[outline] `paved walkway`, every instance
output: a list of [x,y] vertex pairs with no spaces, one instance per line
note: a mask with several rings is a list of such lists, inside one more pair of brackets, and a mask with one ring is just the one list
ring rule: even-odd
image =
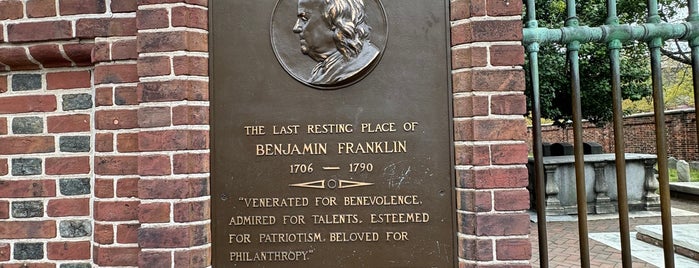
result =
[[[549,255],[549,267],[580,267],[580,255],[577,222],[571,221],[565,222],[547,222]],[[590,251],[590,261],[591,267],[623,267],[621,263],[621,252],[618,250],[604,244],[593,239],[589,239]],[[609,219],[605,220],[594,220],[588,221],[588,225],[589,233],[619,232],[619,223],[618,219]],[[539,267],[538,231],[537,223],[531,223],[532,263],[533,267]],[[671,204],[673,208],[699,213],[699,202],[673,198]],[[633,233],[636,225],[657,225],[661,224],[661,218],[655,217],[630,218],[630,229]],[[672,224],[680,224],[699,223],[699,216],[685,216],[681,217],[673,217]],[[658,267],[634,257],[633,260],[633,267]],[[658,254],[662,255],[662,249],[658,247]],[[634,240],[635,236],[630,238]]]

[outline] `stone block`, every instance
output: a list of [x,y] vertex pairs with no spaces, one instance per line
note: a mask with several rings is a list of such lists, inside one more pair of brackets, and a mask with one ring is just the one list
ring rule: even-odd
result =
[[60,236],[64,238],[87,237],[92,235],[92,225],[90,220],[68,220],[59,222],[59,230]]
[[64,136],[59,138],[59,142],[60,152],[90,152],[90,136]]
[[43,217],[44,215],[44,206],[42,201],[20,201],[18,202],[12,202],[12,216],[15,218],[22,218]]
[[38,134],[43,133],[44,128],[43,119],[40,117],[20,117],[12,119],[12,132],[15,134]]
[[66,263],[60,265],[60,268],[90,268],[92,267],[90,263]]
[[82,110],[89,109],[93,107],[92,96],[89,94],[84,93],[82,94],[71,94],[63,95],[63,111],[78,110]]
[[12,91],[21,91],[38,90],[42,88],[42,74],[13,74],[12,77]]
[[69,179],[59,179],[60,193],[63,195],[69,196],[76,195],[80,195],[89,194],[91,191],[90,181],[89,178],[73,178]]
[[44,255],[44,250],[43,243],[15,243],[14,250],[13,258],[16,260],[38,260],[43,259]]
[[551,156],[555,156],[572,155],[574,154],[574,148],[572,144],[566,143],[555,143],[551,145]]
[[38,175],[42,174],[42,160],[38,158],[20,158],[16,159],[12,159],[12,176],[23,176]]
[[601,154],[603,153],[603,149],[601,144],[594,142],[585,142],[584,144],[583,142],[584,154]]

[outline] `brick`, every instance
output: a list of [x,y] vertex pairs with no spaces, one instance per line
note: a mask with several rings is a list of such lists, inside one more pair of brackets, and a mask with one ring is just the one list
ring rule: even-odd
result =
[[492,160],[494,164],[499,165],[524,164],[526,164],[528,160],[528,146],[525,144],[505,144],[501,145],[492,145],[491,149],[492,151]]
[[452,76],[454,92],[483,91],[491,92],[494,91],[500,92],[507,91],[523,91],[525,87],[524,71],[520,69],[514,70],[475,70],[456,73]]
[[10,259],[10,249],[10,244],[4,243],[0,243],[0,261],[9,261]]
[[179,31],[177,32],[154,32],[140,33],[138,39],[138,51],[143,53],[154,52],[187,51],[207,52],[208,48],[208,35],[204,33],[183,31]]
[[454,151],[457,165],[464,165],[485,166],[490,165],[490,149],[488,146],[478,145],[454,145]]
[[8,123],[7,118],[1,117],[0,118],[0,135],[7,135],[8,133]]
[[135,105],[139,104],[138,96],[137,91],[137,87],[117,87],[115,90],[114,103],[117,105]]
[[211,254],[209,249],[205,248],[201,249],[191,249],[184,251],[174,251],[174,259],[175,267],[207,267],[211,265]]
[[174,222],[186,222],[203,221],[209,219],[210,211],[210,203],[208,199],[203,201],[181,202],[175,203],[173,208]]
[[55,180],[2,180],[0,183],[0,197],[5,198],[21,198],[44,197],[52,197],[56,196],[56,185]]
[[169,107],[143,107],[138,110],[138,115],[139,127],[143,128],[160,127],[171,126],[171,111]]
[[174,107],[172,111],[173,115],[173,125],[209,125],[209,107],[205,106],[191,106],[185,105],[181,106]]
[[457,170],[457,179],[460,188],[479,189],[515,188],[524,187],[528,185],[528,172],[525,167],[507,168],[480,168],[468,170]]
[[93,106],[92,95],[85,93],[81,93],[79,94],[66,94],[62,96],[62,107],[63,111],[67,111],[82,110],[91,109]]
[[120,243],[124,244],[129,243],[137,243],[138,241],[138,229],[140,228],[140,224],[120,224],[118,225],[117,226],[117,242]]
[[61,152],[90,152],[90,136],[63,136],[59,138],[59,147]]
[[169,80],[171,81],[159,82],[145,82],[139,83],[138,88],[139,100],[142,102],[156,102],[179,101],[185,100],[198,101],[208,100],[208,83],[202,81],[182,80]]
[[517,190],[510,190],[494,191],[494,197],[495,209],[499,211],[515,211],[526,210],[530,208],[530,198],[529,191],[525,189],[521,189]]
[[[40,66],[33,62],[29,60],[28,54],[26,50],[22,47],[2,47],[0,50],[0,62],[1,63],[9,67],[13,70],[36,70],[40,68]],[[0,63],[0,70],[2,66]]]
[[494,66],[519,66],[524,65],[524,56],[525,54],[524,47],[520,45],[510,45],[506,46],[502,45],[490,46],[490,54],[491,64]]
[[122,178],[124,179],[119,179],[117,182],[117,197],[138,197],[138,186],[139,178]]
[[192,225],[191,226],[156,228],[141,228],[138,233],[139,239],[138,243],[141,248],[183,248],[203,245],[209,242],[210,238],[209,237],[210,231],[206,225]]
[[109,224],[101,224],[95,223],[94,238],[95,242],[99,244],[105,244],[103,245],[113,244],[114,242],[114,229],[113,225]]
[[138,120],[137,116],[138,110],[104,110],[100,111],[95,111],[95,119],[96,129],[103,130],[108,130],[129,129],[138,128]]
[[168,28],[170,23],[169,13],[167,9],[162,8],[160,9],[146,9],[138,10],[136,15],[137,19],[137,26],[139,30],[152,29],[164,28]]
[[[9,206],[11,204],[7,201],[0,201],[0,219],[8,219],[10,215],[10,210]],[[1,243],[0,246],[2,245]],[[1,246],[0,249],[1,251]]]
[[8,174],[9,170],[8,162],[7,159],[0,159],[0,176],[3,176]]
[[174,174],[179,174],[207,173],[210,172],[209,153],[203,154],[177,154],[173,156]]
[[62,238],[68,238],[89,237],[92,235],[92,220],[64,220],[59,223],[59,233]]
[[95,151],[100,152],[111,152],[114,150],[114,146],[113,135],[110,133],[98,133],[96,134],[95,143]]
[[452,68],[455,69],[475,67],[483,67],[487,66],[488,62],[487,47],[469,47],[467,48],[456,48],[452,49]]
[[456,0],[451,2],[450,18],[454,21],[456,20],[460,20],[476,16],[485,16],[486,12],[485,0]]
[[187,75],[204,76],[208,76],[208,58],[203,57],[183,56],[174,56],[173,61],[174,70],[176,75]]
[[27,16],[31,18],[52,17],[56,15],[56,9],[55,0],[28,0],[26,3]]
[[65,16],[66,15],[89,14],[95,14],[104,13],[106,10],[105,0],[59,0],[60,14]]
[[30,154],[37,153],[45,153],[54,152],[54,138],[50,136],[29,136],[27,137],[0,137],[0,155]]
[[514,1],[492,0],[487,0],[486,7],[487,5],[487,16],[518,16],[522,15],[522,11],[523,1]]
[[466,23],[453,26],[451,30],[452,38],[452,45],[456,45],[460,44],[478,42],[507,41],[522,41],[522,24],[521,20],[475,20]]
[[488,96],[481,96],[473,95],[471,96],[458,96],[454,97],[454,105],[453,112],[455,117],[466,117],[481,116],[485,116],[489,115],[489,103]]
[[138,220],[138,211],[139,201],[96,201],[94,205],[94,215],[95,220],[104,221],[123,221]]
[[455,129],[455,140],[460,141],[508,141],[512,140],[521,141],[526,139],[526,124],[524,120],[492,119],[483,119],[481,120],[463,120],[455,121],[454,127]]
[[186,7],[182,6],[172,8],[172,27],[185,27],[203,29],[205,30],[208,29],[208,15],[206,9]]
[[529,260],[531,257],[531,242],[527,239],[500,239],[496,241],[496,255],[498,260]]
[[171,71],[170,57],[164,56],[157,56],[155,57],[140,57],[138,60],[138,75],[142,77],[153,76],[157,76],[170,75]]
[[100,266],[138,266],[138,257],[140,250],[138,247],[107,247],[93,246],[93,255],[95,263]]
[[14,243],[14,249],[13,258],[16,260],[39,260],[44,258],[44,252],[43,243]]
[[137,68],[136,64],[116,64],[114,65],[100,65],[95,68],[95,75],[94,79],[96,84],[126,83],[138,82],[138,77]]
[[196,130],[166,130],[164,131],[139,132],[139,149],[144,152],[151,151],[167,151],[208,149],[209,138],[208,131]]
[[118,134],[117,137],[117,151],[120,152],[139,152],[138,143],[138,134],[136,133],[124,133],[122,134]]
[[91,245],[89,241],[80,241],[78,242],[49,242],[47,245],[47,251],[48,259],[53,260],[86,260],[90,258],[91,254]]
[[102,88],[97,88],[95,91],[95,104],[97,107],[104,106],[111,106],[114,104],[113,99],[113,88],[109,87],[100,87]]
[[496,214],[478,215],[476,218],[476,235],[481,236],[502,236],[525,235],[529,234],[529,223],[530,219],[528,214],[524,213],[520,213],[518,214]]
[[8,83],[7,76],[4,75],[0,75],[0,94],[8,91]]
[[172,264],[172,257],[170,252],[142,252],[139,256],[139,267],[170,267]]
[[68,178],[66,179],[59,179],[59,187],[61,195],[69,196],[91,194],[91,184],[89,178]]
[[527,113],[526,104],[526,96],[522,94],[516,95],[497,95],[491,96],[491,113],[495,115],[524,115]]
[[170,221],[170,203],[143,203],[139,205],[139,214],[138,218],[140,223],[166,223]]
[[457,209],[464,211],[475,212],[491,212],[493,207],[492,202],[492,196],[490,191],[460,190],[457,192],[458,200]]
[[89,114],[74,114],[70,115],[54,116],[49,116],[47,119],[48,133],[60,133],[81,132],[85,132],[90,131],[90,126],[91,119]]
[[114,197],[114,180],[110,179],[95,179],[95,196],[99,198],[110,198]]
[[46,45],[37,45],[29,47],[29,51],[32,57],[41,64],[45,68],[69,67],[73,64],[61,54],[60,47],[54,44],[50,44]]
[[13,134],[39,134],[43,133],[44,128],[43,127],[44,123],[43,122],[43,118],[39,117],[17,117],[12,120],[12,130]]
[[46,174],[51,175],[58,175],[81,174],[89,174],[91,170],[90,159],[87,155],[83,157],[56,157],[46,158]]
[[458,238],[459,250],[459,257],[467,260],[478,261],[493,261],[493,245],[492,240],[488,239],[481,239],[460,237]]
[[18,264],[20,263],[12,264],[4,264],[3,268],[56,268],[56,264],[54,263],[39,263],[33,262],[31,263],[24,263]]
[[92,62],[95,63],[104,62],[108,62],[112,60],[111,55],[111,43],[105,42],[100,42],[96,43],[91,55],[92,55]]
[[47,215],[51,217],[81,216],[90,216],[90,198],[72,198],[70,199],[55,199],[49,200],[47,208]]
[[181,199],[205,196],[208,194],[208,181],[204,178],[194,178],[190,179],[174,179],[170,180],[154,179],[139,179],[138,192],[139,198],[144,199]]
[[136,22],[136,18],[86,18],[84,19],[79,19],[76,23],[76,37],[81,38],[107,37],[114,36],[135,36],[137,33]]
[[56,222],[53,220],[47,220],[45,221],[7,221],[0,225],[0,239],[15,239],[48,238],[56,238]]
[[27,22],[18,24],[11,24],[7,25],[8,42],[32,42],[37,41],[60,40],[67,40],[73,38],[73,33],[72,26],[70,21],[61,20],[59,21],[31,22]]
[[34,96],[26,96],[4,97],[0,97],[0,114],[14,114],[34,112],[51,112],[57,110],[57,101],[55,96],[45,95],[46,96],[39,95]]
[[129,40],[123,40],[115,41],[112,45],[111,50],[112,60],[125,60],[130,59],[134,60],[138,58],[137,43],[135,39],[131,39]]
[[137,1],[138,0],[122,0],[118,1],[112,1],[111,4],[111,11],[115,13],[134,12],[136,11],[138,6]]
[[92,52],[95,44],[89,43],[78,43],[76,44],[64,44],[63,47],[65,54],[78,66],[92,66]]
[[138,174],[138,156],[106,156],[104,157],[95,157],[95,173],[98,175],[134,175]]
[[15,19],[19,19],[24,17],[23,12],[23,6],[21,0],[5,0],[0,2],[0,20]]
[[171,161],[169,156],[165,155],[150,155],[148,156],[139,156],[139,164],[138,169],[139,175],[148,176],[157,176],[168,175],[172,174],[171,169]]
[[47,86],[47,90],[64,89],[87,88],[91,88],[92,87],[90,71],[68,71],[66,72],[54,72],[46,74]]

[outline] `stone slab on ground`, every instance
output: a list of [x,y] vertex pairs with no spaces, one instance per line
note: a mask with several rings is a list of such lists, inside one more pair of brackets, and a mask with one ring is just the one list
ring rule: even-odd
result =
[[[546,222],[578,222],[578,215],[557,215],[555,216],[546,216]],[[629,218],[656,217],[661,217],[661,211],[631,211],[629,214]],[[587,218],[589,221],[615,219],[619,218],[619,216],[616,212],[611,214],[588,214]],[[671,215],[674,217],[678,217],[699,216],[699,213],[694,212],[676,208],[671,208]],[[538,222],[536,211],[529,210],[528,212],[530,216],[530,220],[533,222]]]
[[699,182],[671,182],[670,185],[670,190],[674,192],[679,192],[687,194],[695,195],[699,196]]
[[[650,264],[660,267],[665,267],[664,262],[664,256],[662,253],[662,248],[640,241],[636,239],[631,239],[630,242],[632,256],[642,260]],[[618,250],[621,250],[620,233],[590,233],[589,236],[592,239]],[[675,267],[699,267],[699,262],[675,253]],[[630,232],[631,237],[636,237],[637,232]]]
[[[673,240],[676,249],[675,251],[680,254],[699,261],[699,224],[679,224],[672,226]],[[637,238],[646,242],[657,245],[662,244],[662,225],[640,225],[635,227],[638,232]]]

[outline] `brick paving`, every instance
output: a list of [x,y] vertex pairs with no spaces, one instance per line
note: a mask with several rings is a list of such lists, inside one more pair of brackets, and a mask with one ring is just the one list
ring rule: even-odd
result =
[[[578,233],[578,222],[548,222],[547,225],[549,256],[549,267],[580,267],[580,255]],[[615,249],[592,239],[588,239],[590,248],[590,267],[623,267],[621,261],[621,251]],[[619,232],[619,223],[618,219],[611,219],[609,220],[600,220],[588,221],[588,229],[589,233],[613,232]],[[539,267],[538,229],[537,224],[532,222],[531,228],[532,257],[531,262],[533,267]],[[699,201],[692,201],[680,199],[672,199],[672,207],[699,213]],[[633,218],[629,219],[630,229],[633,232],[636,225],[661,225],[661,217],[645,217],[643,218]],[[673,217],[672,224],[678,224],[699,223],[699,216],[691,217]],[[632,267],[657,267],[634,257]],[[662,249],[658,248],[660,254],[662,254]]]

